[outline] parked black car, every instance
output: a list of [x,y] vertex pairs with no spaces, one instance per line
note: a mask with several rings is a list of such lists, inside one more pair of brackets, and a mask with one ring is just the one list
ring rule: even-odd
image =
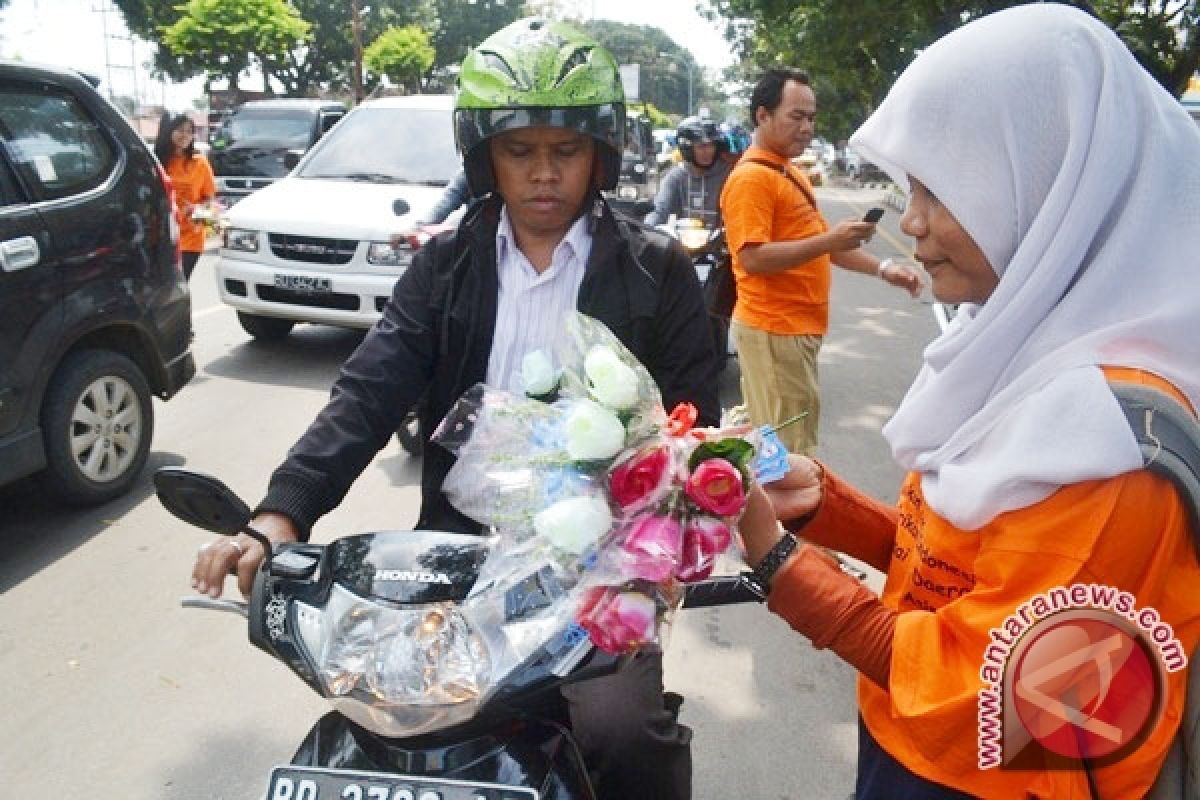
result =
[[232,204],[290,172],[300,156],[347,113],[345,107],[335,102],[312,99],[281,99],[246,102],[224,120],[211,137],[209,157],[216,178],[218,198],[227,204]]
[[166,401],[194,375],[190,299],[182,273],[168,179],[153,155],[122,116],[77,73],[59,69],[0,60],[0,485],[42,471],[50,492],[75,505],[103,502],[128,490],[146,461],[153,430],[152,394]]

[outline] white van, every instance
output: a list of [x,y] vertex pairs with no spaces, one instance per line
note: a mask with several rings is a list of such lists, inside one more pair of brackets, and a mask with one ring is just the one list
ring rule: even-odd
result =
[[349,113],[301,159],[289,175],[247,197],[228,211],[216,274],[221,300],[236,309],[242,327],[255,338],[278,339],[286,336],[298,321],[367,329],[379,318],[395,282],[411,262],[414,251],[407,243],[392,245],[393,236],[412,227],[438,202],[446,185],[461,169],[452,128],[453,98],[449,95],[414,95],[368,101]]

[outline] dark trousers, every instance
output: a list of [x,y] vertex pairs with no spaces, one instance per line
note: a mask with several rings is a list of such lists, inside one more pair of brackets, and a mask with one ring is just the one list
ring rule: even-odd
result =
[[589,770],[596,776],[598,799],[606,800],[688,800],[691,796],[691,730],[676,721],[677,708],[668,708],[664,703],[661,652],[639,654],[617,674],[563,687],[562,693],[568,704],[572,728]]
[[185,280],[190,280],[190,277],[201,255],[201,252],[182,251],[182,266],[185,277]]
[[913,773],[879,746],[859,717],[859,744],[858,767],[855,794],[856,800],[973,800],[972,796],[927,780]]

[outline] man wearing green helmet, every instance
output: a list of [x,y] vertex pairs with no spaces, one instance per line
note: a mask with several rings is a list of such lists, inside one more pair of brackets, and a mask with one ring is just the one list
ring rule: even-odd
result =
[[[614,214],[599,193],[617,184],[624,136],[624,97],[615,60],[590,38],[568,26],[534,17],[513,23],[485,40],[461,65],[454,129],[474,203],[457,228],[432,238],[399,279],[380,321],[344,365],[328,404],[277,470],[251,524],[275,542],[306,540],[315,521],[338,505],[354,480],[397,430],[408,410],[418,405],[422,431],[431,432],[462,394],[478,382],[519,390],[520,366],[525,353],[552,349],[565,312],[576,309],[605,323],[647,368],[658,384],[666,407],[689,401],[699,409],[701,425],[718,423],[717,365],[699,284],[687,255],[672,238]],[[605,800],[691,797],[690,731],[676,722],[677,702],[669,709],[662,694],[662,654],[645,654],[616,675],[577,684],[563,692],[574,732]],[[235,567],[242,592],[248,593],[264,552],[249,536],[239,535],[234,548],[227,537],[200,552],[193,571],[194,588],[219,596],[225,575]],[[440,489],[454,457],[442,447],[426,447],[422,467],[422,506],[417,528],[479,533],[480,526],[451,507]]]

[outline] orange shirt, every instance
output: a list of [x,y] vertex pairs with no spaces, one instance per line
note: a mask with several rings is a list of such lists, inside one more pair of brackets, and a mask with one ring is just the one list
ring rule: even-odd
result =
[[[722,192],[721,206],[739,296],[732,316],[747,326],[779,335],[824,335],[828,328],[828,308],[831,280],[831,261],[827,254],[782,272],[767,274],[749,274],[741,263],[740,252],[745,245],[804,239],[828,231],[828,226],[813,202],[812,188],[807,176],[782,157],[761,147],[751,146],[731,172]],[[763,159],[784,168],[808,190],[806,194],[783,174],[747,159]]]
[[[897,611],[887,692],[863,676],[859,680],[859,705],[865,724],[884,750],[922,777],[985,798],[1088,798],[1087,775],[1079,769],[1022,771],[979,768],[979,692],[986,687],[980,674],[993,627],[1000,629],[1022,604],[1052,588],[1098,583],[1133,594],[1137,609],[1153,608],[1172,628],[1189,659],[1200,638],[1200,571],[1183,503],[1169,481],[1141,469],[1108,479],[1066,486],[1036,505],[1002,514],[978,531],[961,531],[937,515],[924,500],[918,474],[909,474],[902,488],[898,511],[873,504],[849,508],[825,508],[826,503],[845,504],[847,495],[833,492],[803,534],[822,544],[864,553],[891,553],[881,602]],[[1187,669],[1167,673],[1164,716],[1145,741],[1119,761],[1092,770],[1101,797],[1143,797],[1153,782],[1181,719]],[[1109,380],[1149,384],[1183,398],[1164,381],[1135,369],[1104,369]],[[803,608],[788,608],[780,614],[803,614]]]
[[205,157],[201,154],[197,154],[189,160],[177,155],[171,158],[165,168],[174,186],[178,222],[180,229],[180,241],[182,250],[186,252],[203,252],[205,244],[205,232],[203,224],[191,220],[191,210],[193,206],[210,201],[215,196],[215,183],[212,169]]

